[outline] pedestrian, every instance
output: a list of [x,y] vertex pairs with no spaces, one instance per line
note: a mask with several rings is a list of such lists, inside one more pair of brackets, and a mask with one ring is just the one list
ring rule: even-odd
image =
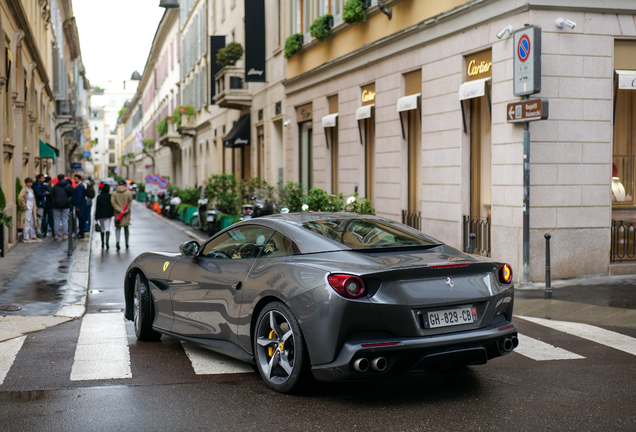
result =
[[[54,239],[57,240],[63,234],[63,240],[68,240],[68,217],[72,203],[73,188],[70,179],[65,178],[64,174],[59,174],[57,177],[58,180],[52,190],[52,201],[54,213]],[[62,228],[60,231],[60,224],[62,224]]]
[[94,187],[95,183],[90,175],[88,176],[84,183],[85,189],[86,187],[85,195],[87,207],[86,216],[87,218],[85,224],[85,231],[90,231],[91,227],[92,200],[96,197],[96,195]]
[[85,226],[88,219],[87,213],[88,209],[86,198],[86,187],[83,178],[80,174],[75,174],[74,178],[77,185],[73,193],[72,199],[78,221],[78,239],[84,238]]
[[128,250],[129,246],[129,229],[131,214],[132,193],[128,190],[125,180],[120,180],[119,183],[111,197],[111,201],[116,217],[115,223],[116,231],[116,246],[117,250],[120,250],[120,240],[121,228],[124,227],[125,241],[125,245]]
[[103,250],[105,245],[107,250],[109,248],[110,226],[111,219],[114,215],[114,209],[111,202],[110,187],[108,184],[104,184],[101,189],[96,201],[95,219],[98,221],[100,228],[101,246]]
[[36,202],[36,212],[39,226],[41,231],[40,236],[41,237],[45,236],[45,231],[46,226],[44,224],[44,218],[46,203],[46,198],[48,193],[44,186],[44,175],[39,173],[36,177],[36,180],[32,187]]
[[18,228],[23,227],[23,239],[24,243],[42,242],[42,240],[37,238],[36,229],[38,224],[37,219],[37,210],[35,194],[32,188],[33,184],[33,180],[27,177],[24,182],[26,187],[22,189],[18,197],[18,201],[25,210],[23,215],[20,216],[19,224]]
[[40,229],[43,237],[47,237],[49,228],[51,229],[51,235],[54,236],[54,218],[52,200],[52,194],[51,177],[46,174],[44,181],[43,186],[46,192],[45,205],[42,224]]

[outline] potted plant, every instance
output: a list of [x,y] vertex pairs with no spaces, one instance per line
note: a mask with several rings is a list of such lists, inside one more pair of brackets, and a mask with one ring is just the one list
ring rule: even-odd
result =
[[167,118],[165,118],[158,122],[156,126],[156,130],[159,135],[162,136],[166,135],[168,132],[168,125]]
[[284,54],[285,58],[289,59],[296,54],[303,44],[303,34],[298,33],[290,36],[286,39],[284,50]]
[[231,42],[225,47],[218,50],[216,58],[216,62],[220,67],[233,66],[238,62],[242,56],[244,52],[243,48],[241,44],[237,42]]
[[320,41],[326,40],[329,35],[330,30],[333,26],[333,17],[330,13],[317,18],[312,24],[310,28],[311,36]]
[[348,0],[345,4],[343,10],[343,21],[351,25],[366,21],[367,16],[366,11],[367,5],[365,1],[361,0]]

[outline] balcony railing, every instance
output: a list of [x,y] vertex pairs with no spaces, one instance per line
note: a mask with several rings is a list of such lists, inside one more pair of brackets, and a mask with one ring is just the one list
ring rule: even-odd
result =
[[406,210],[402,210],[402,223],[416,229],[421,231],[421,212],[414,213],[410,213]]
[[613,220],[611,230],[611,263],[636,260],[636,224],[632,221],[627,221]]
[[[480,219],[474,219],[468,216],[463,216],[463,251],[466,253],[471,253],[491,257],[491,222],[490,218]],[[475,234],[474,245],[471,245],[470,234]]]
[[232,66],[226,66],[219,71],[215,76],[215,84],[216,94],[214,100],[217,105],[224,108],[240,109],[251,106],[252,101],[248,89],[248,84],[245,80],[245,72],[243,68]]

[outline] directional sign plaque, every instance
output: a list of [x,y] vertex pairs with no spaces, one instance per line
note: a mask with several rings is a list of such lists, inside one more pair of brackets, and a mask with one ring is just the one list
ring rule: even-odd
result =
[[514,56],[513,61],[514,65],[513,74],[514,83],[513,88],[515,96],[521,96],[534,94],[541,91],[541,28],[534,26],[528,26],[514,32]]
[[520,102],[510,103],[507,106],[507,122],[510,123],[526,122],[547,119],[549,114],[549,101],[546,99],[534,99]]

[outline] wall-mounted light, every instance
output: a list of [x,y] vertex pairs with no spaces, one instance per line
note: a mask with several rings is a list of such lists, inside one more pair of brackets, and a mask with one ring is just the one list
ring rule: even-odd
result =
[[514,29],[515,28],[511,25],[508,25],[508,26],[498,32],[496,36],[497,36],[498,39],[502,39],[502,37],[504,37],[506,33],[511,34],[513,33]]
[[163,7],[167,9],[175,8],[179,8],[179,1],[177,0],[160,0],[160,4],[159,7]]
[[556,22],[557,27],[562,28],[565,26],[569,27],[574,30],[576,23],[570,20],[565,19],[561,17],[560,17],[556,20],[555,24]]
[[389,9],[385,7],[385,3],[383,0],[379,0],[377,1],[379,9],[387,16],[390,21],[392,17],[392,9]]

